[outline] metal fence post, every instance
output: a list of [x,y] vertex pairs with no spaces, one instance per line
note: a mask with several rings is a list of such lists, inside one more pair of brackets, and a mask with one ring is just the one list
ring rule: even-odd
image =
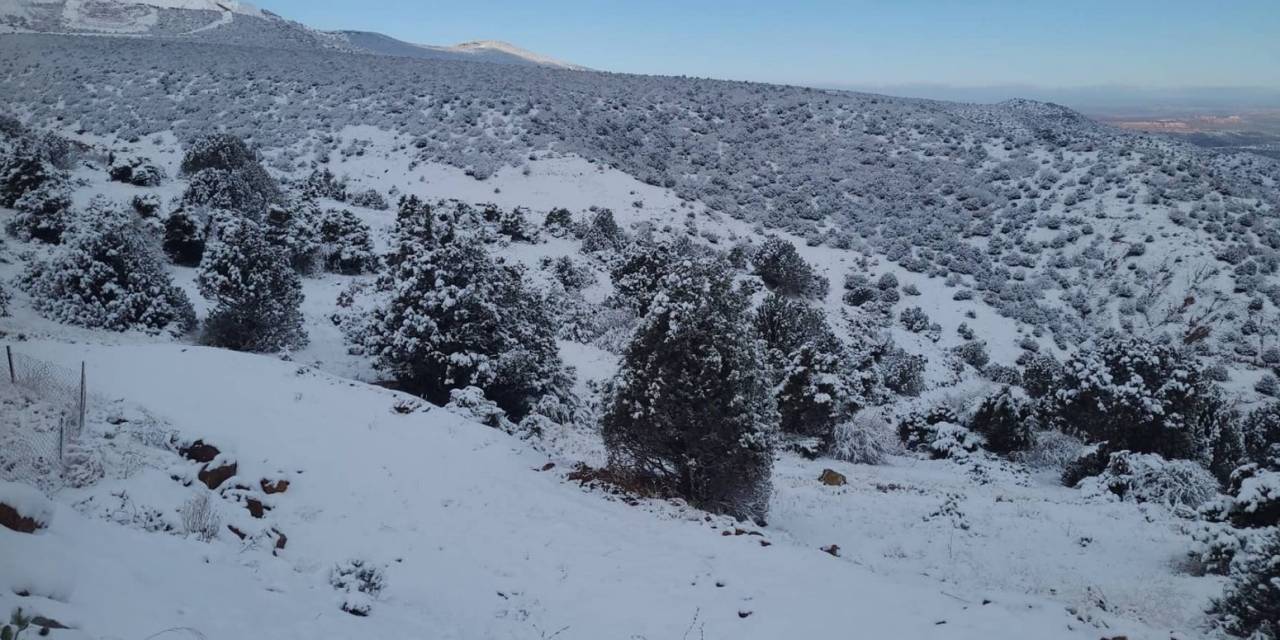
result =
[[16,384],[16,378],[11,345],[6,345],[6,354],[8,363],[8,367],[12,384]]
[[85,364],[82,360],[81,367],[79,405],[79,422],[77,432],[77,437],[84,432],[86,411],[86,383]]

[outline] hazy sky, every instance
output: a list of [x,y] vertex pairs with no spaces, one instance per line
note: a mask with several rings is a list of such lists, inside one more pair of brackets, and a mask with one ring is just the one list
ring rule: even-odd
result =
[[756,2],[749,0],[582,0],[536,1],[450,0],[446,2],[410,0],[256,0],[259,6],[318,28],[371,30],[418,43],[449,44],[471,39],[501,39],[541,53],[602,70],[827,85],[882,85],[930,83],[971,86],[1021,84],[1061,87],[1121,84],[1151,87],[1248,86],[1280,89],[1280,0],[812,0]]

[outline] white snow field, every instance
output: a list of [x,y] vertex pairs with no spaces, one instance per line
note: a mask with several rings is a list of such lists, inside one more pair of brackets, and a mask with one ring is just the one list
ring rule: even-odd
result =
[[[185,486],[167,476],[190,477],[195,465],[153,448],[138,469],[109,468],[105,479],[88,489],[62,491],[51,527],[34,536],[0,531],[4,570],[0,607],[28,606],[79,630],[53,636],[144,638],[167,628],[190,628],[209,638],[307,638],[322,635],[388,638],[765,638],[798,637],[939,638],[1094,638],[1113,632],[1135,638],[1168,638],[1167,632],[1127,621],[1106,632],[1080,621],[1053,599],[941,582],[934,577],[879,571],[855,559],[885,542],[862,540],[855,526],[825,529],[846,557],[832,557],[810,542],[822,522],[792,513],[805,491],[786,488],[779,499],[778,524],[761,530],[666,504],[631,506],[564,480],[562,467],[541,471],[547,458],[509,436],[433,407],[402,415],[392,409],[404,396],[268,357],[177,345],[100,346],[45,343],[22,344],[23,352],[64,364],[86,361],[98,394],[121,398],[161,420],[184,440],[202,439],[238,460],[237,481],[256,488],[261,478],[290,480],[287,492],[258,497],[271,509],[258,521],[229,499],[213,501],[226,522],[250,534],[246,543],[225,529],[211,543],[114,524],[76,512],[126,495],[134,510],[153,508],[168,518],[203,485]],[[386,566],[387,587],[367,618],[348,615],[327,580],[331,566],[355,557]],[[147,449],[129,428],[140,412],[117,407],[112,421],[93,420],[90,446]],[[940,545],[935,528],[902,527],[899,542],[907,549]],[[287,535],[287,546],[277,554],[253,533],[273,529]],[[845,525],[861,519],[840,500],[829,507]],[[866,519],[914,510],[899,503]],[[1019,559],[1011,556],[1002,568],[1017,571]],[[805,484],[783,470],[784,484]]]

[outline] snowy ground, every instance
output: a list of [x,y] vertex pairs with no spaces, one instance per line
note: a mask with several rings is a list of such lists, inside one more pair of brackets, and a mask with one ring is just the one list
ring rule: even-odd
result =
[[[95,400],[89,443],[103,462],[107,477],[90,487],[57,491],[51,527],[33,537],[0,530],[0,613],[20,605],[79,628],[53,637],[144,638],[168,628],[191,628],[206,637],[624,638],[629,639],[828,637],[911,638],[1199,638],[1200,612],[1222,585],[1215,579],[1187,575],[1180,564],[1190,543],[1176,517],[1157,507],[1091,502],[1046,474],[990,462],[925,461],[901,456],[875,467],[783,455],[777,463],[769,526],[758,530],[665,502],[633,505],[565,479],[575,461],[601,462],[600,438],[590,433],[556,433],[542,450],[437,408],[395,413],[401,395],[363,383],[379,378],[364,359],[350,355],[329,318],[348,277],[324,276],[305,280],[308,345],[289,361],[213,350],[144,334],[105,334],[53,324],[34,315],[20,290],[0,329],[21,353],[75,367],[85,360]],[[684,224],[687,214],[722,237],[758,235],[744,222],[709,216],[700,205],[574,157],[544,158],[479,183],[453,168],[423,163],[410,171],[375,129],[349,132],[376,144],[366,155],[335,159],[334,172],[351,178],[352,186],[528,208],[537,221],[552,207],[611,207],[622,223]],[[920,305],[945,329],[938,345],[897,328],[895,337],[905,348],[931,356],[930,380],[942,381],[941,350],[959,343],[954,327],[965,320],[990,344],[994,362],[1011,363],[1020,328],[977,301],[956,304],[941,282],[879,264],[922,290],[898,305]],[[181,440],[205,439],[236,459],[241,490],[215,502],[224,522],[247,534],[243,541],[226,528],[209,544],[162,529],[182,529],[177,510],[204,486],[192,480],[198,467],[175,454],[169,435]],[[388,586],[367,619],[345,614],[328,578],[332,566],[355,557],[385,566]],[[833,280],[827,311],[838,321],[840,281],[858,254],[796,242],[803,256]],[[612,375],[617,356],[591,346],[563,342],[562,355],[579,372],[579,388]],[[535,267],[538,257],[576,253],[576,243],[552,238],[543,244],[506,246],[502,254]],[[105,182],[104,172],[83,170],[78,203],[94,192],[125,201],[139,189]],[[178,173],[170,139],[135,149]],[[395,213],[351,208],[376,230],[390,228]],[[174,277],[204,313],[191,269],[174,269]],[[847,475],[847,487],[826,487],[816,480],[825,467]],[[260,479],[289,479],[286,493],[262,496]],[[171,180],[156,191],[167,201],[181,192],[182,182]],[[259,520],[243,504],[249,496],[271,508]],[[22,264],[0,264],[0,277],[11,280]],[[586,293],[597,301],[607,293],[607,278]],[[287,535],[287,546],[273,556],[277,532]],[[28,247],[10,240],[10,256]],[[835,543],[839,557],[819,550]]]
[[[951,525],[922,521],[940,487],[966,481],[955,470],[900,461],[887,468],[842,468],[854,485],[837,491],[817,485],[813,465],[784,461],[772,525],[757,534],[733,535],[735,524],[670,504],[627,505],[563,480],[564,467],[541,471],[547,457],[505,435],[435,408],[402,416],[391,409],[398,395],[270,358],[181,345],[104,346],[27,343],[24,352],[68,365],[85,360],[100,394],[129,399],[187,440],[201,438],[238,460],[237,481],[256,488],[261,478],[290,480],[287,492],[259,498],[271,508],[260,521],[230,500],[215,501],[226,522],[251,533],[247,544],[225,530],[212,544],[92,518],[97,506],[125,493],[133,511],[154,509],[168,519],[201,485],[184,486],[168,476],[188,477],[195,466],[155,448],[128,474],[108,464],[108,477],[87,489],[63,490],[50,529],[35,536],[0,531],[8,565],[0,607],[29,606],[83,630],[81,637],[143,637],[169,627],[193,627],[208,637],[313,637],[319,633],[371,637],[500,638],[672,638],[770,638],[852,632],[864,637],[945,638],[1024,638],[1097,638],[1100,629],[1079,620],[1054,598],[999,588],[990,576],[1002,567],[1012,575],[1079,562],[1094,550],[1102,561],[1132,549],[1064,549],[1046,539],[1044,562],[1021,564],[1015,548],[1001,561],[997,544],[1015,536],[982,539],[994,526],[1022,524],[1053,508],[1045,489],[1006,491],[1014,500],[1006,509],[975,492],[962,504],[976,528],[944,537]],[[388,587],[368,619],[343,614],[327,579],[330,567],[352,557],[386,565]],[[1107,511],[1087,519],[1069,507],[1033,529],[1039,532],[1082,519],[1072,536],[1099,535],[1107,546]],[[1083,613],[1135,638],[1168,637],[1162,626],[1151,628],[1092,610]],[[1135,536],[1136,510],[1114,516],[1134,547],[1163,540],[1161,524]],[[91,441],[103,447],[129,436],[128,425],[97,421]],[[287,534],[287,547],[277,556],[253,533],[273,529]],[[938,561],[943,548],[958,556],[949,574]],[[888,495],[871,487],[889,482],[910,483]],[[842,558],[819,551],[819,544],[840,543]],[[995,559],[992,571],[958,566]],[[1140,566],[1157,553],[1125,560]]]

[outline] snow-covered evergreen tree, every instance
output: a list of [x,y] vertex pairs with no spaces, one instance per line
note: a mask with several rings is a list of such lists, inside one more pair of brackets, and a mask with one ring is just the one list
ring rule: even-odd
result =
[[1109,334],[1099,338],[1094,346],[1082,349],[1065,364],[1056,392],[1042,403],[1041,413],[1052,426],[1078,433],[1091,440],[1108,442],[1113,451],[1124,449],[1142,453],[1157,453],[1168,459],[1197,459],[1208,463],[1213,445],[1209,427],[1216,419],[1213,412],[1222,408],[1222,404],[1211,401],[1219,392],[1192,356],[1168,344],[1159,344],[1128,336]]
[[291,266],[284,250],[267,242],[263,226],[246,217],[229,212],[217,212],[211,222],[211,234],[201,261],[196,282],[202,295],[214,305],[205,322],[203,339],[206,344],[243,351],[270,352],[303,346],[307,340],[300,308],[303,297],[300,278]]
[[181,266],[194,267],[200,263],[206,246],[205,231],[205,224],[201,217],[180,209],[173,212],[164,220],[163,249],[173,263]]
[[615,220],[613,212],[608,209],[599,209],[593,213],[592,217],[583,225],[582,248],[583,252],[618,251],[622,249],[626,241],[625,234]]
[[318,227],[319,254],[323,265],[327,271],[345,274],[357,274],[371,272],[376,270],[378,262],[374,249],[369,227],[348,209],[328,209],[319,214]]
[[757,341],[741,327],[749,321],[749,297],[734,285],[729,264],[719,260],[690,260],[679,263],[665,278],[650,310],[636,330],[606,404],[602,430],[613,466],[682,496],[699,507],[743,517],[763,517],[767,509],[777,417]]
[[780,238],[770,237],[755,253],[752,260],[756,272],[768,287],[781,295],[817,298],[825,297],[829,286],[828,281],[813,270],[801,257],[793,244]]
[[214,134],[196,139],[187,149],[181,164],[182,174],[189,176],[189,184],[181,199],[188,206],[235,211],[261,221],[271,204],[283,204],[283,197],[277,184],[260,163],[258,156],[238,137],[228,134]]
[[148,235],[134,225],[132,216],[106,199],[96,198],[84,211],[74,214],[63,243],[49,259],[30,263],[20,279],[21,286],[30,293],[35,310],[48,318],[70,324],[120,331],[132,329],[186,331],[194,326],[194,312],[185,294],[172,283],[158,247],[154,246]]
[[475,386],[516,420],[523,418],[543,396],[562,393],[565,380],[554,337],[552,317],[544,300],[526,286],[522,269],[495,261],[474,234],[448,217],[434,219],[432,209],[413,199],[403,201],[396,229],[396,246],[388,261],[391,268],[381,283],[391,297],[375,311],[364,337],[364,349],[377,358],[377,365],[411,390],[440,405],[448,401],[450,390]]
[[1001,455],[1028,449],[1033,444],[1033,420],[1031,408],[1024,398],[1018,396],[1010,387],[1006,386],[996,393],[988,397],[980,404],[969,422],[969,427],[986,438],[986,448]]

